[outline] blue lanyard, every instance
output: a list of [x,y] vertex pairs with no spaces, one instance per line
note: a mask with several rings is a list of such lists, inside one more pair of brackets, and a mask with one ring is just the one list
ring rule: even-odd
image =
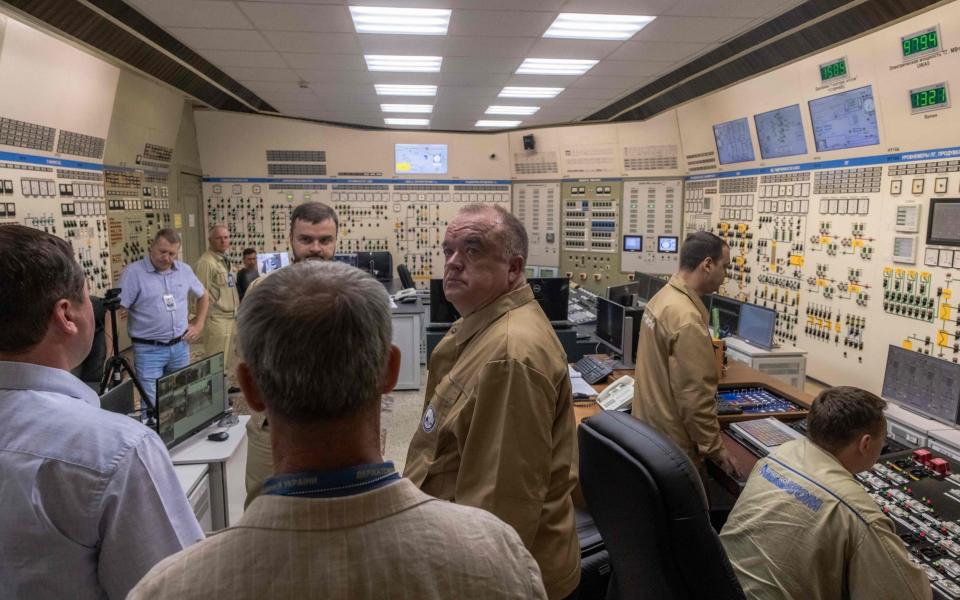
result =
[[326,471],[308,471],[276,475],[265,481],[263,493],[269,495],[315,498],[327,498],[348,496],[374,490],[400,479],[393,463],[389,461],[384,463],[359,465],[350,468]]

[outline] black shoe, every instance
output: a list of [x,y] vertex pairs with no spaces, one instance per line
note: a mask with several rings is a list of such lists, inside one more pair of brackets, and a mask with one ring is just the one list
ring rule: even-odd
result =
[[241,392],[241,388],[240,388],[236,386],[231,386],[228,390],[229,395],[230,394],[236,394]]

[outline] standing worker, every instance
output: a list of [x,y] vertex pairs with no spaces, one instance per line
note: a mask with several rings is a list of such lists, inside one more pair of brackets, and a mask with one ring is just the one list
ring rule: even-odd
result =
[[242,257],[243,268],[237,273],[237,287],[240,301],[242,301],[246,292],[249,287],[259,276],[259,272],[257,269],[257,253],[255,248],[247,248],[243,250]]
[[235,274],[227,254],[230,244],[230,235],[227,227],[221,224],[217,224],[210,228],[208,237],[209,247],[198,260],[194,269],[197,277],[210,295],[209,308],[203,332],[203,342],[207,356],[222,352],[227,373],[233,374],[233,351],[235,331],[235,318],[239,300]]

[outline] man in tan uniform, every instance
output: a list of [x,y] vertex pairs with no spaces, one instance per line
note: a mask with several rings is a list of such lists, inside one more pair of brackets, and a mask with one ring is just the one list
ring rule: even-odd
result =
[[931,587],[925,571],[910,561],[900,538],[896,535],[893,523],[855,479],[853,475],[870,468],[880,455],[885,436],[884,401],[863,389],[839,387],[823,391],[815,400],[807,418],[809,439],[787,442],[756,464],[720,536],[733,568],[748,598],[801,598],[805,600],[862,599],[918,600],[931,598]]
[[209,247],[198,260],[194,268],[194,272],[209,294],[210,302],[203,334],[203,339],[206,356],[222,352],[228,373],[232,376],[233,370],[235,323],[236,310],[239,304],[239,300],[236,283],[236,274],[226,254],[230,244],[229,230],[224,225],[218,224],[210,228],[208,237]]
[[[243,358],[237,374],[249,405],[268,413],[277,471],[237,524],[158,564],[134,589],[128,598],[210,599],[321,598],[420,600],[472,599],[515,600],[546,598],[536,563],[511,527],[485,511],[433,499],[397,473],[380,453],[381,395],[393,389],[400,367],[400,350],[391,344],[391,319],[388,296],[383,286],[367,274],[345,264],[308,262],[275,271],[247,294],[239,313],[239,344]],[[338,344],[316,344],[335,330]]]
[[500,207],[473,205],[464,208],[448,226],[442,246],[445,255],[444,294],[462,315],[431,355],[423,416],[408,450],[404,475],[431,496],[489,510],[513,527],[538,562],[549,598],[564,598],[576,589],[579,581],[579,549],[571,493],[576,484],[578,459],[570,382],[564,350],[523,276],[528,244],[523,224]]
[[[339,222],[336,212],[326,204],[319,202],[306,202],[296,207],[291,215],[290,245],[293,264],[310,260],[330,261],[335,255]],[[247,425],[248,445],[245,479],[247,495],[245,506],[249,505],[260,492],[264,481],[274,473],[274,469],[268,420],[265,413],[253,411]],[[254,280],[247,289],[248,294],[274,272],[271,272]]]
[[722,445],[715,401],[718,382],[714,351],[707,325],[709,315],[699,296],[716,292],[723,282],[726,269],[730,261],[729,248],[720,238],[710,232],[697,232],[688,236],[680,251],[680,271],[646,304],[639,334],[632,415],[664,433],[686,452],[695,466],[702,470],[704,458],[711,458],[728,473],[739,474],[737,467]]

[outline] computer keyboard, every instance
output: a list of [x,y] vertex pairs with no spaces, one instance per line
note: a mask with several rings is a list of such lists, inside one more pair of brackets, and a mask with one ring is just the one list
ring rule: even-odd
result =
[[581,373],[584,380],[589,384],[594,384],[604,380],[613,372],[612,365],[614,361],[604,361],[591,356],[585,356],[574,364],[574,369]]

